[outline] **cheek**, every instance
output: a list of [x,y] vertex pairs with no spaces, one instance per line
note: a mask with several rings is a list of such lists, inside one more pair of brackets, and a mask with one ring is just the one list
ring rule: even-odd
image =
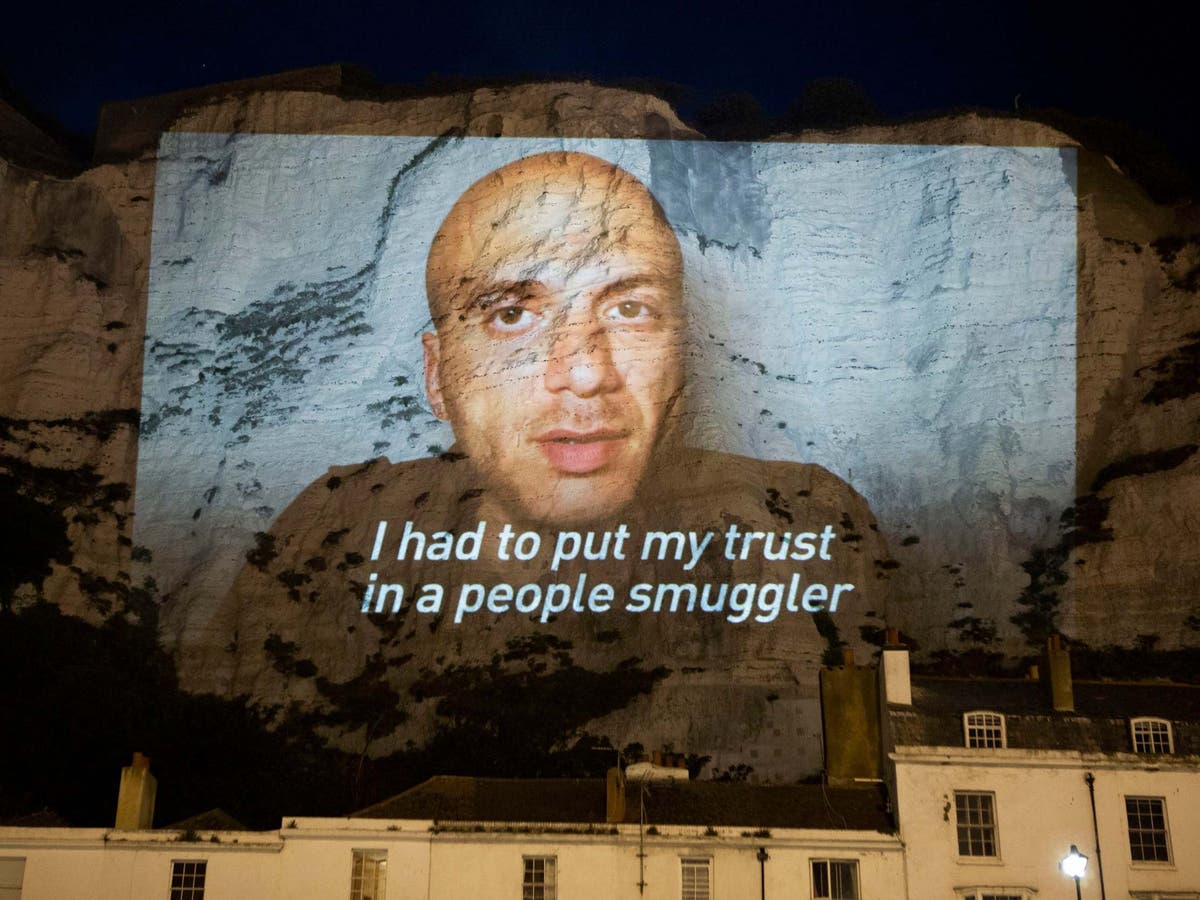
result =
[[542,365],[546,355],[546,349],[533,340],[512,340],[508,341],[479,340],[459,343],[452,354],[444,355],[442,367],[444,387],[463,395],[485,389],[505,390],[509,385],[522,383]]
[[645,345],[628,355],[626,365],[622,366],[627,390],[644,414],[653,417],[661,415],[663,408],[681,390],[683,381],[681,361],[672,345],[661,344],[653,346]]
[[519,375],[511,370],[487,377],[466,377],[456,382],[456,389],[446,395],[450,419],[457,439],[469,448],[473,456],[495,460],[511,454],[514,448],[523,443],[520,438],[526,429],[525,421],[530,411],[529,393]]

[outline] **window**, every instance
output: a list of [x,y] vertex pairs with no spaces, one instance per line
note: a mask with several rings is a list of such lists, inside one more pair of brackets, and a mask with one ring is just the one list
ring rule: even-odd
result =
[[813,860],[811,865],[812,871],[812,897],[816,900],[859,900],[857,861],[825,860]]
[[998,857],[994,797],[991,792],[955,792],[955,799],[958,851],[960,856],[979,857]]
[[1168,754],[1173,753],[1173,738],[1170,722],[1164,719],[1150,718],[1139,718],[1131,720],[1131,726],[1134,752],[1141,753]]
[[0,857],[0,900],[20,900],[22,889],[25,857]]
[[354,849],[351,882],[351,900],[384,900],[386,893],[387,851],[374,849]]
[[548,857],[523,857],[523,865],[522,900],[556,900],[556,857]]
[[693,858],[686,857],[681,859],[682,889],[681,894],[682,900],[710,900],[710,878],[711,860],[707,858]]
[[964,714],[964,728],[966,740],[966,746],[970,748],[1002,748],[1006,746],[1005,722],[1004,716],[998,713],[985,711],[973,711]]
[[1134,862],[1170,862],[1165,806],[1165,799],[1156,797],[1126,797],[1125,801],[1130,844],[1131,857]]
[[206,871],[206,860],[173,860],[172,865],[172,871],[170,895],[170,900],[203,900],[205,891]]
[[979,886],[975,887],[955,888],[957,900],[1031,900],[1036,892],[1033,888],[1018,887]]

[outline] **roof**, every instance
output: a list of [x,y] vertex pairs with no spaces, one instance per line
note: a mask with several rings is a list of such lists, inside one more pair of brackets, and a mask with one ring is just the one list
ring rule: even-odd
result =
[[248,830],[244,824],[222,809],[214,808],[209,810],[161,827],[168,830],[195,831],[243,831]]
[[1145,716],[1162,718],[1172,722],[1176,755],[1200,754],[1200,686],[1166,683],[1074,682],[1074,712],[1054,712],[1042,682],[1016,679],[963,679],[914,677],[912,681],[913,706],[889,705],[889,716],[896,745],[964,746],[962,714],[969,711],[982,710],[1004,713],[1007,745],[1013,748],[1075,750],[1085,752],[1132,752],[1129,719]]
[[[760,785],[707,781],[650,782],[644,789],[645,820],[646,824],[725,827],[860,830],[890,833],[894,828],[881,787],[833,788],[820,785]],[[355,817],[480,822],[606,824],[606,788],[604,779],[515,779],[436,776],[401,794],[354,814]],[[639,783],[627,783],[624,824],[638,824],[641,813]]]
[[0,826],[33,828],[34,827],[51,827],[55,828],[70,827],[71,823],[55,811],[47,808],[41,810],[13,817],[0,819]]
[[435,776],[409,790],[354,814],[353,818],[428,819],[442,821],[484,821],[568,823],[605,822],[605,782],[600,779],[526,779],[480,778],[460,776]]

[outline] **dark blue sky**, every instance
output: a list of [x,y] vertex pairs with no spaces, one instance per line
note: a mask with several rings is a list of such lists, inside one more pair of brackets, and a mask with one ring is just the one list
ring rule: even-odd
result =
[[813,77],[846,77],[856,80],[886,114],[903,115],[967,105],[1010,110],[1018,93],[1023,107],[1057,107],[1078,115],[1101,116],[1132,125],[1161,139],[1190,168],[1199,155],[1200,92],[1193,62],[1197,33],[1177,14],[1148,3],[1124,4],[1116,16],[1100,12],[1102,6],[1047,2],[879,3],[844,2],[759,4],[730,0],[675,3],[424,0],[420,3],[310,2],[237,3],[215,0],[180,3],[138,1],[116,4],[22,3],[0,30],[0,66],[12,87],[40,112],[81,133],[92,129],[100,103],[333,61],[359,63],[384,82],[420,82],[432,73],[483,77],[525,73],[572,73],[604,80],[643,76],[677,82],[707,94],[749,91],[772,113],[782,112]]

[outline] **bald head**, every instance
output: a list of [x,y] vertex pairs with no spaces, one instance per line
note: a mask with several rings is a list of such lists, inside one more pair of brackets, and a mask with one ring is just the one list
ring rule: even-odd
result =
[[672,424],[675,405],[682,388],[682,259],[679,245],[659,205],[642,183],[621,168],[586,154],[555,152],[518,159],[476,182],[457,200],[433,239],[426,267],[427,295],[436,332],[424,334],[426,389],[434,414],[452,424],[457,444],[488,483],[481,518],[557,526],[612,518],[631,502]]
[[678,243],[659,204],[642,182],[623,169],[591,155],[575,152],[550,152],[522,158],[493,171],[469,187],[452,207],[433,239],[426,267],[427,297],[435,326],[440,328],[451,311],[460,310],[489,289],[498,272],[507,282],[536,281],[542,272],[578,270],[622,252],[636,252],[664,280],[682,288],[682,259]]

